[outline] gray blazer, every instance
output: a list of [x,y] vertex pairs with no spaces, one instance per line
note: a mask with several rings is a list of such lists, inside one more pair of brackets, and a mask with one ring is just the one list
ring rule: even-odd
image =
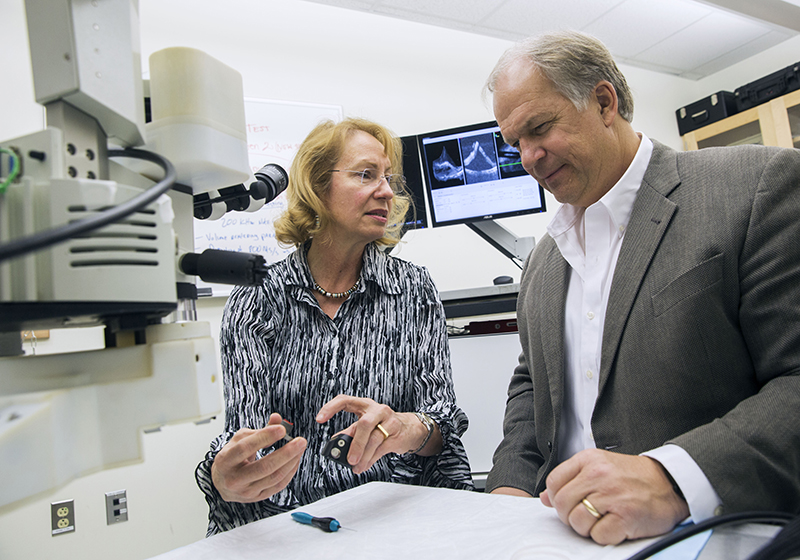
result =
[[[632,211],[611,286],[603,340],[598,398],[591,422],[597,448],[628,454],[638,454],[669,442],[683,447],[697,462],[721,498],[725,512],[752,510],[800,511],[800,151],[749,146],[677,152],[657,142]],[[530,255],[523,272],[517,310],[523,352],[511,379],[504,423],[504,438],[495,453],[486,491],[502,486],[516,487],[537,496],[556,463],[564,378],[564,310],[569,268],[550,236],[546,236]]]

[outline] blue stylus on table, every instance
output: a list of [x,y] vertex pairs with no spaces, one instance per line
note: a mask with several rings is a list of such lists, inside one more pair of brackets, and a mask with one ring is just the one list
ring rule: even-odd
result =
[[335,519],[330,517],[314,517],[309,514],[302,512],[294,512],[290,514],[294,520],[301,523],[315,526],[326,532],[337,532],[341,526],[339,522]]

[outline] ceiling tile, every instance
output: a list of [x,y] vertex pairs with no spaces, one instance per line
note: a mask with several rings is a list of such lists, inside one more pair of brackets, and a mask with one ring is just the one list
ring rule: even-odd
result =
[[[758,53],[796,35],[797,32],[775,24],[775,14],[787,12],[777,9],[780,0],[694,0],[319,0],[309,1],[402,19],[514,41],[530,36],[565,28],[580,29],[601,39],[619,62],[692,79],[699,79]],[[744,1],[747,8],[736,9]]]
[[586,26],[582,30],[595,36],[602,40],[614,55],[620,57],[634,57],[643,51],[676,33],[711,13],[712,9],[688,0],[627,0],[606,13]]
[[728,13],[717,11],[701,19],[640,53],[634,60],[675,67],[685,70],[693,69],[711,61],[736,48],[769,33],[772,29],[763,24]]
[[695,0],[705,4],[720,8],[728,12],[749,17],[789,31],[800,31],[800,6],[797,2],[789,0]]
[[313,2],[343,8],[364,11],[371,11],[372,7],[375,3],[375,0],[309,0]]
[[523,37],[527,37],[560,28],[566,28],[581,29],[625,0],[599,0],[561,1],[538,0],[534,1],[526,0],[508,0],[482,22],[482,26],[491,29],[508,31]]
[[[784,41],[789,40],[792,36],[790,33],[778,31],[770,31],[770,32],[757,38],[756,39],[729,51],[716,58],[694,68],[691,71],[693,75],[689,75],[683,76],[692,79],[699,79],[724,69],[751,56],[755,53],[761,52],[779,44]],[[773,71],[779,70],[782,66],[778,65],[772,68],[764,68],[765,75]],[[797,57],[800,61],[800,52]]]
[[507,0],[439,0],[435,1],[425,0],[383,0],[374,9],[378,12],[391,12],[398,15],[406,12],[465,23],[473,25],[481,21],[503,4]]

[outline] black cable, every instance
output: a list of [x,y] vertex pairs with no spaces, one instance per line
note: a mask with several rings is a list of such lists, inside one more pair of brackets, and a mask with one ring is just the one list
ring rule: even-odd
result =
[[140,209],[145,207],[170,189],[176,183],[176,172],[172,164],[166,159],[155,153],[139,149],[128,148],[108,151],[108,157],[125,157],[149,161],[158,165],[166,172],[164,178],[152,187],[138,195],[116,206],[84,219],[34,234],[24,238],[14,240],[0,246],[0,261],[18,256],[48,247],[85,233],[95,230],[128,216]]
[[725,525],[757,522],[784,525],[791,521],[795,516],[791,514],[780,512],[743,512],[714,517],[697,524],[692,525],[666,536],[631,556],[626,560],[644,560],[663,550],[688,538],[717,527]]

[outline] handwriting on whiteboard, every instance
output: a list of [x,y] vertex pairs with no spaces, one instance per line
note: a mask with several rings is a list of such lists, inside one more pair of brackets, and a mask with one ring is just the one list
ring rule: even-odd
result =
[[[269,100],[245,99],[245,109],[248,157],[252,173],[269,163],[279,164],[288,172],[293,158],[308,133],[320,122],[327,119],[337,122],[342,118],[342,106],[311,104]],[[218,249],[261,254],[269,264],[282,259],[295,249],[281,246],[275,236],[273,223],[286,208],[285,192],[257,211],[250,213],[230,212],[217,221],[195,220],[195,252],[201,252],[206,249]],[[231,286],[210,285],[198,281],[198,287],[210,286],[215,296],[230,294]]]

